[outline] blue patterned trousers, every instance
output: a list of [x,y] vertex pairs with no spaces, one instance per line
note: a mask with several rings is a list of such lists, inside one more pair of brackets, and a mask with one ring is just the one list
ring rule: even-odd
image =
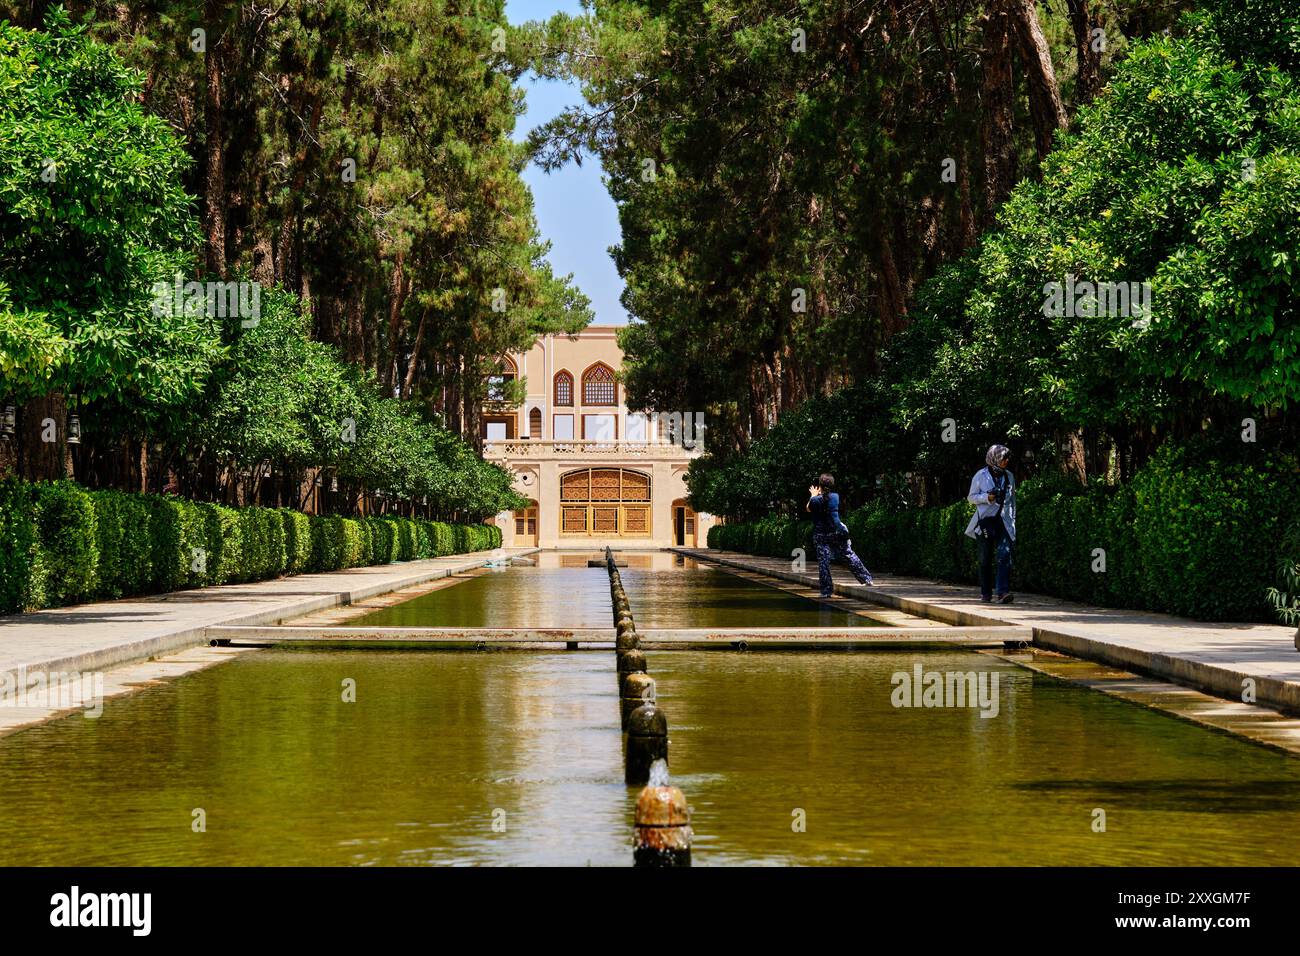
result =
[[823,597],[832,595],[832,578],[830,568],[831,561],[835,559],[843,559],[859,583],[864,584],[872,584],[872,578],[869,572],[847,542],[842,548],[836,542],[837,535],[814,533],[813,542],[818,557],[820,590]]

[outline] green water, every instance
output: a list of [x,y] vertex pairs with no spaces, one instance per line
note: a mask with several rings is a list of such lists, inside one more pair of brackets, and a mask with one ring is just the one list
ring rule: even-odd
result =
[[[629,865],[634,791],[623,787],[613,657],[609,651],[390,652],[263,650],[106,704],[99,720],[71,717],[0,738],[0,864],[498,864]],[[670,725],[672,776],[694,807],[695,864],[1293,864],[1300,855],[1300,762],[971,652],[650,652],[648,657]],[[891,677],[920,661],[925,669],[998,673],[998,715],[984,720],[972,709],[894,708]],[[206,811],[206,832],[192,832],[195,808]],[[1093,832],[1095,809],[1106,811],[1106,833]],[[355,680],[356,702],[341,700],[347,679]],[[795,810],[803,810],[807,829],[794,833]]]
[[[586,567],[586,561],[599,555],[543,553],[535,566],[514,566],[492,569],[462,582],[349,621],[356,626],[537,627],[612,628],[608,572],[602,567]],[[639,629],[683,627],[818,627],[877,626],[877,621],[844,611],[669,553],[619,555],[629,566],[619,571]]]

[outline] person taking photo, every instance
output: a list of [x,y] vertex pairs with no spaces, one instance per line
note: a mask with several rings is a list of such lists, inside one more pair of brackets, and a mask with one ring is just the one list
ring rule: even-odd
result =
[[843,558],[859,583],[869,585],[873,583],[872,576],[852,549],[848,530],[839,516],[840,496],[834,491],[835,483],[833,475],[823,473],[809,489],[810,498],[806,506],[813,519],[813,543],[818,557],[820,593],[822,597],[831,597],[833,588],[830,567],[832,559]]

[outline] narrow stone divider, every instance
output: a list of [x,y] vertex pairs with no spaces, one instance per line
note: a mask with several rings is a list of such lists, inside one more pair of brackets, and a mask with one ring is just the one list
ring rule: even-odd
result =
[[668,747],[667,717],[657,704],[655,682],[648,676],[645,655],[641,650],[631,609],[612,550],[606,547],[605,560],[610,580],[612,610],[615,628],[616,671],[620,690],[620,714],[625,736],[625,783],[630,786],[642,785],[635,813],[634,867],[689,867],[691,862],[690,845],[693,834],[689,822],[689,809],[681,789],[669,785],[667,771]]

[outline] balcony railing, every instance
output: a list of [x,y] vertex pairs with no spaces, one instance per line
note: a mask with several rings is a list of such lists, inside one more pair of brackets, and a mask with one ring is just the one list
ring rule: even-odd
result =
[[647,458],[692,458],[702,454],[702,447],[686,448],[677,443],[658,441],[604,440],[554,440],[519,438],[484,442],[485,458],[503,460],[526,458],[583,458],[588,457]]

